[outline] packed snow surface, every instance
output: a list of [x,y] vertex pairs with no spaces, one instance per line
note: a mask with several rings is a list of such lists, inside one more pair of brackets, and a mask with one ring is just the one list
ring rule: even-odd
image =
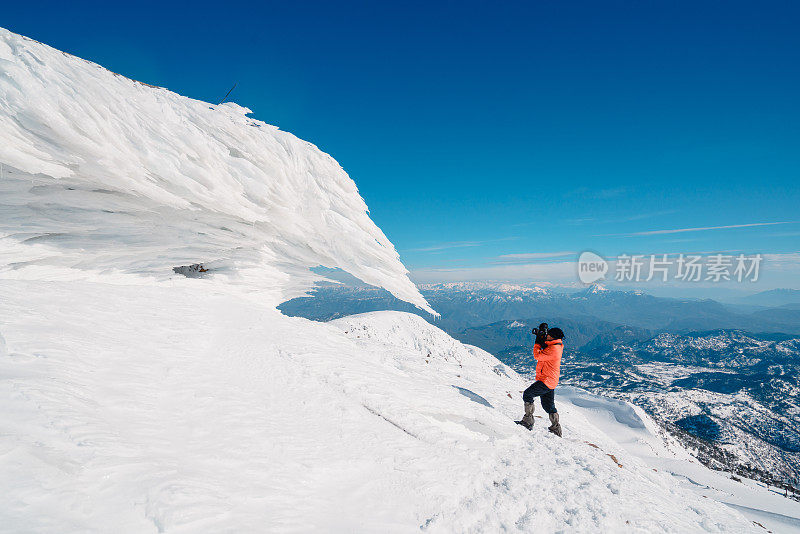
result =
[[[532,433],[515,424],[527,382],[486,352],[457,342],[418,316],[396,312],[373,313],[322,323],[280,315],[275,304],[304,290],[310,282],[309,266],[339,268],[428,310],[391,244],[371,221],[353,183],[331,158],[297,138],[247,117],[238,105],[213,106],[128,80],[89,63],[3,30],[0,34],[0,470],[0,530],[11,532],[529,532],[762,532],[740,512],[686,488],[669,471],[655,469],[614,437],[648,430],[630,407],[558,395],[564,439],[548,434],[540,409]],[[172,273],[171,267],[201,263],[210,271],[194,279]],[[610,405],[610,417],[597,416]]]

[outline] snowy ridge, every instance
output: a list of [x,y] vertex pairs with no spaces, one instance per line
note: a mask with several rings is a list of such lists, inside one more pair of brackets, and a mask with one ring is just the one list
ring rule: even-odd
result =
[[367,283],[385,288],[398,297],[432,312],[409,278],[392,244],[370,218],[355,185],[337,162],[314,146],[268,124],[248,118],[249,110],[232,103],[215,106],[135,81],[0,28],[0,268],[19,278],[86,278],[86,272],[144,275],[160,279],[171,276],[173,267],[202,263],[217,280],[235,281],[270,293],[265,297],[275,304],[301,294],[317,277],[308,272],[309,266],[339,267]]
[[493,291],[501,293],[528,293],[544,295],[548,295],[550,291],[543,287],[536,285],[529,286],[502,282],[475,281],[473,282],[453,282],[431,283],[419,284],[418,287],[423,290],[432,291]]

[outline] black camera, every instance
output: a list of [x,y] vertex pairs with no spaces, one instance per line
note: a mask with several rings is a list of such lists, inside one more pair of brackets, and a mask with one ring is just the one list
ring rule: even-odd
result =
[[548,323],[541,323],[538,328],[532,329],[532,333],[535,337],[535,343],[541,347],[545,347],[548,333]]
[[532,330],[532,334],[537,337],[541,337],[545,338],[547,337],[548,329],[548,324],[546,323],[541,323],[538,328],[533,328]]

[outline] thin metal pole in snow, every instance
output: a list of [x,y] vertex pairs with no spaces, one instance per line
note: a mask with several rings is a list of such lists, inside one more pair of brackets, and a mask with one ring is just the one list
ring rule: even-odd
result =
[[235,89],[238,84],[238,82],[236,82],[233,86],[226,94],[223,98],[217,105],[219,105],[223,103],[234,89]]

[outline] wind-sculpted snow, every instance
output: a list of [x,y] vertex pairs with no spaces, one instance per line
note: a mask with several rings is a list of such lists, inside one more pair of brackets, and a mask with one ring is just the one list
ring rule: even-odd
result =
[[201,263],[216,279],[241,282],[271,292],[274,304],[302,293],[316,277],[307,268],[321,266],[340,268],[370,284],[386,288],[396,296],[432,312],[411,281],[392,244],[370,218],[355,185],[338,163],[313,145],[265,123],[247,117],[249,110],[232,103],[215,106],[135,81],[0,28],[0,268],[23,278],[79,278],[90,272],[132,274],[162,278],[172,275],[172,267]]

